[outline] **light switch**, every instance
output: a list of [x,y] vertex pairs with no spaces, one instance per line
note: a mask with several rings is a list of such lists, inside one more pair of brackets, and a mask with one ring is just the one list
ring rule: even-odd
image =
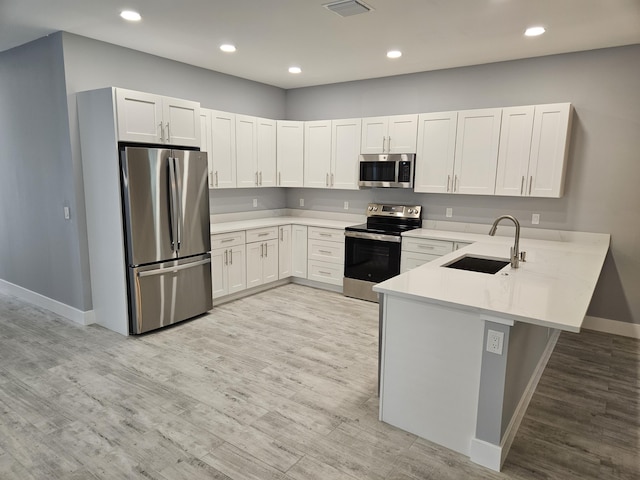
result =
[[70,218],[70,210],[68,206],[64,206],[63,208],[64,214],[64,218],[65,220],[69,220]]
[[257,199],[253,199],[253,207],[257,207],[258,205],[258,201]]
[[535,213],[533,214],[532,215],[532,221],[531,221],[533,225],[538,225],[540,221],[540,214]]
[[446,208],[446,216],[447,218],[451,218],[453,214],[452,212],[452,208]]

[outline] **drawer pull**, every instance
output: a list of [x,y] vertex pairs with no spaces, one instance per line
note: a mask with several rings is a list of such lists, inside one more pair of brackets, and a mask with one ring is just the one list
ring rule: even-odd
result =
[[320,270],[319,269],[318,273],[324,275],[330,276],[331,274],[331,272],[328,272]]
[[419,248],[428,249],[432,250],[436,248],[435,246],[431,245],[421,245],[419,244],[418,246]]
[[332,234],[328,233],[319,233],[320,236],[327,237],[332,237]]
[[330,255],[333,253],[331,251],[323,250],[319,250],[319,253]]
[[225,243],[230,242],[234,240],[234,238],[229,238],[221,240],[221,243]]
[[264,232],[266,233],[259,233],[258,236],[261,237],[269,235],[269,232]]

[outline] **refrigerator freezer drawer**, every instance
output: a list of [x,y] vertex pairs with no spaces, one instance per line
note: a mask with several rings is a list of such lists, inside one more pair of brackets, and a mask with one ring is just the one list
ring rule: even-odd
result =
[[211,261],[209,253],[204,255],[136,268],[130,266],[129,271],[130,303],[130,333],[138,334],[159,328],[202,314],[212,309],[211,280]]

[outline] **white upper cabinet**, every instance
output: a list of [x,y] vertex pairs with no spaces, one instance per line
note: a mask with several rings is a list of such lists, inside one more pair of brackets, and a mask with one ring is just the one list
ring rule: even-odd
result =
[[257,187],[259,183],[257,160],[257,144],[256,121],[255,117],[243,115],[236,115],[236,163],[237,187]]
[[568,151],[572,109],[570,103],[504,108],[503,112],[495,195],[546,197],[554,197],[558,198],[562,196]]
[[568,103],[560,104],[536,105],[535,109],[529,166],[529,174],[528,195],[536,197],[561,197],[563,192],[571,129],[573,107]]
[[257,162],[259,186],[264,187],[274,187],[277,183],[277,158],[276,141],[277,137],[276,130],[276,120],[261,118],[256,118],[257,150]]
[[207,152],[208,170],[208,184],[209,188],[214,188],[214,180],[211,148],[212,144],[211,119],[211,110],[204,108],[200,108],[200,151]]
[[397,116],[377,117],[362,118],[361,148],[361,154],[367,154],[406,153],[416,153],[417,127],[418,115],[395,115]]
[[194,147],[201,147],[200,132],[200,106],[198,102],[189,101],[118,88],[116,92],[116,103],[118,130],[118,140],[123,141],[166,144]]
[[483,109],[458,112],[456,143],[454,166],[453,193],[472,194],[493,195],[495,190],[498,151],[502,108],[495,109]]
[[211,133],[212,141],[211,150],[209,156],[212,168],[211,188],[236,188],[236,145],[235,114],[221,111],[211,110]]
[[337,120],[305,122],[305,137],[304,186],[314,188],[358,189],[358,174],[361,128],[361,118]]
[[359,175],[359,158],[361,134],[361,118],[332,120],[331,151],[331,187],[338,189],[351,189],[355,190],[359,189],[358,183]]
[[414,190],[418,192],[441,193],[452,193],[452,183],[454,172],[454,167],[457,124],[457,112],[440,112],[440,113],[419,114]]
[[315,121],[305,122],[304,131],[304,186],[315,188],[329,188],[331,185],[331,167],[332,133],[331,120],[327,121]]
[[302,187],[304,183],[304,122],[300,121],[277,121],[277,185],[284,187]]
[[276,121],[257,117],[242,115],[236,115],[236,147],[237,169],[237,187],[271,187],[276,186]]
[[521,107],[511,107],[503,109],[498,157],[495,195],[502,195],[517,196],[526,195],[526,179],[528,179],[529,162],[535,106],[523,106]]

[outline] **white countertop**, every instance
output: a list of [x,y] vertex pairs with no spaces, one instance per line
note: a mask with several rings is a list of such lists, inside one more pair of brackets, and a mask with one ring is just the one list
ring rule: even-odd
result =
[[243,230],[246,230],[292,224],[330,228],[341,229],[356,224],[357,222],[297,216],[278,216],[271,217],[252,219],[210,224],[210,233],[215,234],[226,233]]
[[525,322],[575,332],[579,332],[601,271],[610,244],[610,235],[578,232],[561,232],[562,241],[555,241],[520,238],[520,251],[526,251],[526,262],[521,263],[519,269],[513,269],[508,265],[494,275],[441,267],[466,254],[489,257],[508,259],[509,247],[513,245],[513,237],[483,235],[463,232],[449,232],[438,230],[419,229],[408,232],[403,236],[475,243],[374,286],[376,292],[475,311],[493,318]]

